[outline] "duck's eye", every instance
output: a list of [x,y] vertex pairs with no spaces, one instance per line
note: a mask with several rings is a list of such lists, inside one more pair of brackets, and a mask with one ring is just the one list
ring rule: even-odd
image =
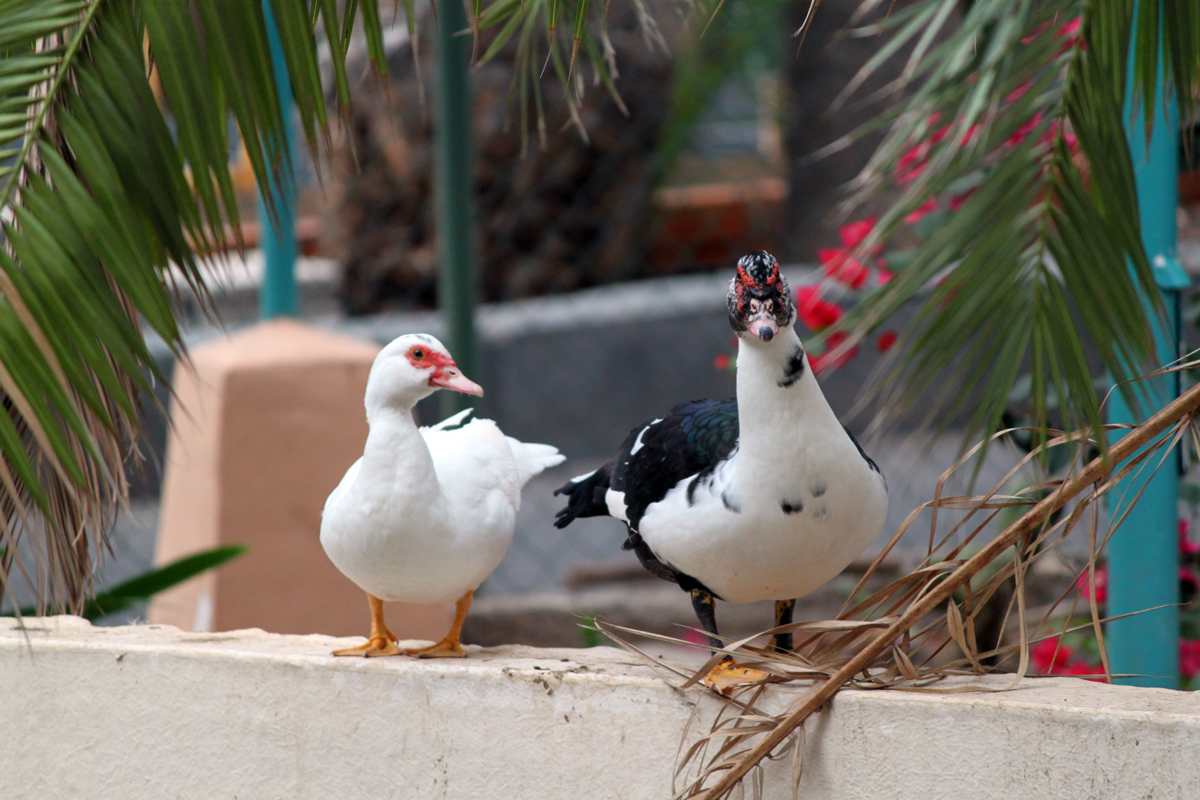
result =
[[425,358],[425,351],[419,347],[413,349],[412,354],[414,358],[419,360]]

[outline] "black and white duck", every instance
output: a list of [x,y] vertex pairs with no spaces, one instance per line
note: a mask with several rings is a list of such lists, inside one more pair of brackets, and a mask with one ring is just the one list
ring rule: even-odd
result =
[[[838,419],[823,394],[793,326],[797,315],[792,297],[775,257],[761,250],[741,258],[727,295],[730,324],[739,338],[735,401],[696,400],[678,405],[668,413],[631,430],[616,458],[591,473],[575,478],[555,492],[567,496],[567,506],[558,513],[555,526],[563,528],[578,518],[608,515],[625,522],[629,534],[623,548],[633,550],[648,571],[689,591],[695,611],[713,649],[721,648],[714,612],[715,598],[740,604],[775,599],[776,626],[790,623],[796,599],[811,592],[840,573],[874,541],[885,522],[888,500],[882,472]],[[706,684],[719,690],[764,676],[725,658],[706,676]],[[791,650],[791,634],[776,634],[771,645],[778,650]]]

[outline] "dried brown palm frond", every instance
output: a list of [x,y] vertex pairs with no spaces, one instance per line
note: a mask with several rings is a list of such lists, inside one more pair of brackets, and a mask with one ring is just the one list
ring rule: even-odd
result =
[[[987,494],[967,497],[943,496],[944,484],[956,470],[970,463],[978,444],[940,478],[933,500],[914,510],[869,567],[835,620],[794,622],[739,641],[730,641],[693,675],[682,674],[681,690],[697,683],[725,654],[735,655],[744,665],[768,672],[775,682],[809,681],[813,686],[780,713],[766,709],[767,684],[750,685],[735,693],[720,710],[707,733],[681,746],[676,776],[682,785],[677,797],[719,800],[753,772],[767,758],[793,757],[793,779],[799,781],[805,720],[844,687],[933,692],[994,691],[957,682],[952,689],[936,685],[945,677],[1010,672],[1013,686],[1028,673],[1030,644],[1089,627],[1097,637],[1105,677],[1111,680],[1095,596],[1078,588],[1081,575],[1094,585],[1096,554],[1125,518],[1112,519],[1101,536],[1099,502],[1123,479],[1133,475],[1136,485],[1165,465],[1171,469],[1171,455],[1186,435],[1200,442],[1193,415],[1200,406],[1200,389],[1197,385],[1139,426],[1106,426],[1105,433],[1120,429],[1126,434],[1105,453],[1085,462],[1090,453],[1104,453],[1091,428],[1073,432],[1052,431],[1043,445],[1034,449]],[[1030,567],[1059,547],[1070,532],[1085,523],[1090,549],[1088,563],[1056,597],[1035,610],[1027,602]],[[909,572],[859,600],[860,593],[925,508],[933,512],[925,557]],[[1067,471],[1007,494],[1004,490],[1021,471],[1037,469],[1052,448],[1066,448],[1070,455]],[[780,654],[752,644],[756,638],[791,631],[797,641],[793,652]],[[980,620],[988,612],[1001,614],[1000,628],[1014,635],[981,641]],[[637,650],[622,637],[629,633],[687,646],[685,641],[596,623],[615,640]],[[1025,512],[988,540],[988,533],[1010,508]],[[1156,373],[1194,368],[1200,361],[1190,361]],[[1081,598],[1091,619],[1078,625]],[[1122,508],[1132,505],[1136,498],[1122,498]]]

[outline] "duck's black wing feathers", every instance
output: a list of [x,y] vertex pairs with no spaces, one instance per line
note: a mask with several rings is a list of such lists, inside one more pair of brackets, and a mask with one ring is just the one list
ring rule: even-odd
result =
[[567,506],[558,512],[555,525],[561,529],[577,518],[608,515],[607,493],[610,489],[623,494],[622,503],[627,521],[628,537],[622,548],[634,551],[645,568],[659,578],[677,583],[685,590],[699,589],[713,594],[702,583],[664,563],[654,554],[638,532],[638,525],[647,508],[658,501],[683,480],[695,476],[689,486],[689,501],[696,486],[736,449],[739,430],[736,400],[722,402],[705,399],[679,404],[666,416],[634,428],[623,443],[618,457],[589,475],[579,477],[554,492],[567,495]]
[[623,443],[618,457],[585,479],[571,482],[555,492],[568,495],[568,506],[558,513],[556,525],[563,528],[575,518],[608,514],[606,496],[609,489],[623,493],[623,505],[630,528],[635,532],[642,516],[650,505],[660,500],[677,484],[688,477],[708,474],[736,448],[739,428],[736,400],[718,401],[706,399],[681,403],[664,417],[634,428]]

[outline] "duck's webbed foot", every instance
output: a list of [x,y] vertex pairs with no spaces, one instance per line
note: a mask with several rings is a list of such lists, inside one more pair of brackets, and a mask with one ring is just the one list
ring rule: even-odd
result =
[[460,642],[447,637],[434,644],[419,648],[410,648],[399,651],[401,655],[420,658],[462,658],[466,657],[466,652],[462,647]]
[[[731,657],[727,656],[710,670],[703,680],[705,686],[727,696],[736,686],[762,681],[770,677],[768,673],[743,666]],[[723,646],[718,634],[715,618],[715,599],[711,592],[696,588],[690,592],[695,613],[707,635],[709,645],[715,651],[719,651]]]
[[420,658],[463,658],[467,655],[461,644],[461,629],[473,598],[473,590],[469,592],[457,601],[455,619],[450,630],[443,639],[436,643],[425,647],[406,649],[398,652],[403,655]]
[[332,651],[332,655],[338,656],[378,657],[398,655],[403,652],[394,645],[395,638],[389,635],[369,637],[366,643],[359,646]]
[[737,687],[742,685],[761,682],[772,677],[770,673],[744,666],[732,658],[726,658],[721,661],[709,671],[703,680],[705,686],[727,696]]
[[394,645],[398,640],[397,636],[387,627],[384,619],[382,601],[368,593],[368,598],[371,611],[371,631],[365,644],[359,646],[332,651],[333,656],[377,657],[398,655],[402,652]]

